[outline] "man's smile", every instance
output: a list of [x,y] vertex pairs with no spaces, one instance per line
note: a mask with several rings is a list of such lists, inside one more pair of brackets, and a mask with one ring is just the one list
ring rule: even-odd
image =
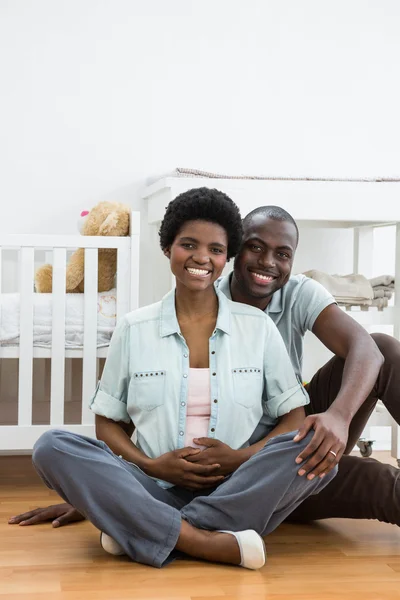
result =
[[266,284],[270,283],[275,280],[278,276],[267,273],[262,273],[259,271],[257,271],[250,269],[249,270],[254,281],[261,284]]

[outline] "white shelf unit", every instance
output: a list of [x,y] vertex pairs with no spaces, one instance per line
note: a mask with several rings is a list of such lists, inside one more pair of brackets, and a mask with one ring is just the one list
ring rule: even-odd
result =
[[[257,207],[268,204],[279,205],[290,213],[300,226],[305,225],[318,228],[350,228],[354,230],[353,267],[355,273],[370,275],[372,267],[374,228],[390,225],[396,225],[395,290],[394,306],[381,311],[374,309],[367,311],[351,311],[347,313],[365,327],[376,325],[393,325],[394,336],[400,340],[400,181],[325,180],[261,179],[235,179],[169,176],[161,179],[146,187],[141,194],[147,205],[148,224],[158,227],[163,217],[168,203],[179,194],[193,188],[204,187],[217,188],[232,198],[239,207],[243,216]],[[160,285],[157,291],[158,298],[169,290],[165,273],[168,265],[164,261],[153,271],[156,278],[158,269]],[[400,428],[393,420],[392,427],[392,457],[400,460]]]

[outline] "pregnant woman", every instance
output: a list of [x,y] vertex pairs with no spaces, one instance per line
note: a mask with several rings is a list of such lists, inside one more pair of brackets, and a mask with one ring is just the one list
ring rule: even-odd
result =
[[[329,483],[336,471],[312,480],[299,476],[295,459],[310,440],[311,434],[297,444],[292,440],[305,417],[304,408],[309,398],[296,379],[282,339],[269,317],[256,308],[230,301],[213,286],[227,262],[240,248],[242,228],[240,214],[235,204],[224,193],[200,187],[180,195],[169,204],[160,231],[161,246],[176,279],[176,287],[159,302],[123,316],[114,332],[102,378],[91,401],[91,408],[96,415],[96,440],[64,431],[50,430],[37,441],[32,460],[43,481],[99,529],[102,548],[113,554],[126,554],[134,561],[160,567],[183,554],[205,560],[234,564],[253,569],[261,567],[266,559],[263,537],[271,532],[308,496],[316,493]],[[266,438],[250,447],[248,441],[264,413],[270,418],[271,430]],[[215,458],[215,449],[232,460],[218,462]]]

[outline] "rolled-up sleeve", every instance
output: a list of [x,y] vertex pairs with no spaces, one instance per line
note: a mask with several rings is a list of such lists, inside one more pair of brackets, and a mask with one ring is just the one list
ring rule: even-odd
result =
[[298,302],[294,302],[293,312],[296,322],[300,325],[302,336],[308,331],[312,331],[316,320],[324,309],[330,305],[336,303],[335,298],[318,282],[309,278],[305,278],[302,284]]
[[98,384],[94,394],[90,400],[90,409],[96,414],[117,421],[130,422],[130,417],[127,410],[127,403],[129,383],[130,333],[130,327],[124,317],[118,324],[112,336],[106,361],[101,379]]
[[295,374],[283,340],[278,330],[272,321],[268,316],[268,322],[266,323],[267,331],[265,338],[264,359],[264,372],[267,401],[267,412],[272,418],[276,419],[288,413],[298,407],[307,405],[309,401],[308,395],[303,387],[297,379]]

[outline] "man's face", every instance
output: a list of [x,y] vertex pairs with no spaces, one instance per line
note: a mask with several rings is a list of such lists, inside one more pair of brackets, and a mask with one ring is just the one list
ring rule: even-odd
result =
[[269,299],[272,294],[284,286],[290,277],[297,241],[297,231],[291,222],[274,220],[261,215],[256,215],[245,229],[241,249],[235,260],[234,267],[234,276],[241,292],[253,299]]

